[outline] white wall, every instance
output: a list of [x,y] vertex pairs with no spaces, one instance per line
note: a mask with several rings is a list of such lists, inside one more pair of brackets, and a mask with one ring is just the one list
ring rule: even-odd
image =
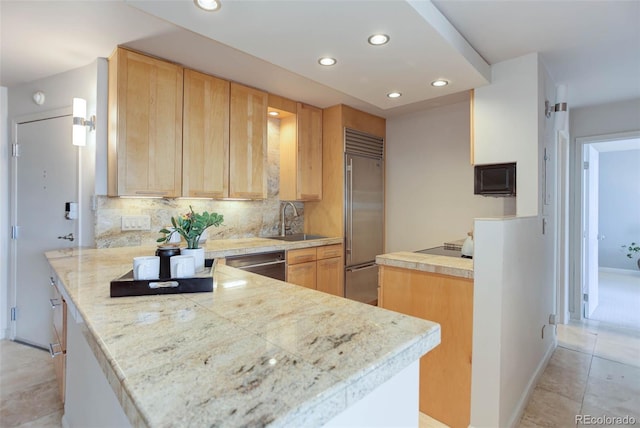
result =
[[[471,426],[516,426],[527,401],[555,346],[555,331],[548,323],[550,314],[555,313],[556,239],[557,206],[555,163],[556,144],[553,119],[544,117],[544,100],[555,101],[555,86],[536,54],[522,57],[492,66],[494,80],[490,86],[476,90],[475,117],[475,150],[477,163],[495,163],[514,160],[518,163],[517,217],[508,219],[476,219],[475,224],[474,269],[474,317],[472,377]],[[546,147],[551,158],[545,163],[542,155]]]
[[633,99],[620,102],[580,108],[571,110],[570,121],[570,133],[573,140],[584,137],[610,134],[640,130],[640,99]]
[[640,150],[626,150],[622,151],[601,152],[599,158],[599,233],[606,237],[599,242],[599,267],[638,270],[636,261],[640,255],[635,256],[632,260],[626,257],[626,251],[620,246],[628,245],[632,242],[640,243]]
[[426,110],[393,118],[387,120],[386,163],[386,251],[409,251],[439,246],[447,241],[465,238],[467,232],[473,228],[473,219],[477,217],[501,217],[507,215],[515,215],[515,199],[485,197],[473,194],[473,167],[469,161],[470,112],[468,101]]
[[475,89],[474,104],[474,121],[475,151],[474,156],[476,164],[486,164],[506,162],[517,162],[517,184],[516,208],[518,216],[538,215],[538,137],[538,118],[541,113],[538,105],[539,95],[539,63],[538,54],[534,53],[521,57],[492,65],[492,81],[490,85]]
[[[472,376],[471,427],[500,426],[515,426],[532,390],[555,346],[554,328],[548,325],[548,315],[553,312],[553,285],[540,273],[548,269],[545,254],[548,240],[541,233],[540,216],[489,220],[475,220],[474,280],[474,318]],[[542,328],[546,334],[542,339]]]
[[4,225],[0,229],[0,339],[8,338],[8,327],[9,323],[8,316],[8,282],[9,228],[10,223],[9,210],[9,175],[10,153],[8,113],[8,93],[6,87],[0,87],[0,225]]

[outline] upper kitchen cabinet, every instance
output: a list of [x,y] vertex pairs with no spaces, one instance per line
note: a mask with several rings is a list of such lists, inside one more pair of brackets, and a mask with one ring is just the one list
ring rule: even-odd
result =
[[345,128],[356,130],[374,136],[384,138],[386,134],[386,123],[385,119],[355,109],[345,105],[338,105],[322,110],[322,199],[318,201],[311,201],[305,204],[305,220],[304,229],[306,233],[316,233],[328,236],[344,236],[345,228]]
[[267,93],[232,82],[230,86],[230,114],[229,175],[229,197],[244,199],[264,199],[267,195],[267,115],[268,97]]
[[183,172],[182,195],[188,197],[225,198],[229,196],[229,112],[230,82],[185,68],[184,75],[183,140]]
[[287,115],[281,119],[280,130],[280,191],[279,196],[281,200],[318,201],[322,199],[322,109],[300,103],[296,103],[295,114]]
[[109,80],[108,101],[109,105],[108,160],[108,195],[113,196],[150,196],[173,197],[181,196],[182,170],[182,135],[183,69],[178,65],[130,51],[119,47],[109,59]]

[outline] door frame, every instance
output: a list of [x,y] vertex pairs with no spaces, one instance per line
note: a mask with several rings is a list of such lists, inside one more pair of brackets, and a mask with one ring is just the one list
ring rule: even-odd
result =
[[[16,321],[11,319],[11,308],[17,306],[17,262],[16,258],[17,246],[17,241],[13,239],[10,234],[9,238],[8,285],[7,312],[9,315],[9,322],[8,329],[9,339],[15,340],[16,332]],[[22,124],[72,115],[72,106],[54,109],[33,114],[23,115],[16,117],[11,120],[11,146],[18,143],[18,126]],[[9,181],[9,214],[10,226],[17,224],[17,189],[18,185],[17,180],[17,158],[11,155],[9,165],[10,176]],[[77,185],[76,192],[79,196],[80,191]]]
[[580,219],[571,223],[569,253],[572,264],[570,271],[569,304],[570,317],[574,320],[584,320],[582,292],[585,280],[583,255],[585,250],[583,231],[585,227],[583,211],[583,196],[585,189],[583,166],[584,153],[586,145],[594,143],[640,138],[640,130],[631,131],[598,135],[575,138],[575,144],[572,144],[572,152],[571,156],[572,166],[572,171],[570,179],[570,191],[573,195],[570,207],[570,219]]
[[569,304],[570,288],[569,284],[570,268],[569,256],[570,238],[570,219],[569,215],[570,205],[570,137],[566,130],[557,130],[555,134],[556,142],[556,198],[555,202],[556,218],[555,226],[556,246],[556,312],[558,316],[557,323],[565,324],[570,320]]

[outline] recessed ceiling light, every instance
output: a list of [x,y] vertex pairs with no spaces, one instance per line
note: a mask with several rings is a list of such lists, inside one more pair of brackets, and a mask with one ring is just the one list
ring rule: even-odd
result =
[[336,59],[329,57],[321,57],[318,61],[318,63],[324,66],[331,66],[336,64]]
[[384,34],[373,34],[375,35],[371,35],[368,39],[368,42],[372,45],[383,45],[389,42],[390,39],[388,35]]
[[431,85],[435,87],[442,87],[447,85],[450,83],[446,80],[442,79],[438,79],[432,82],[431,81]]
[[267,113],[271,116],[277,116],[280,114],[276,111],[270,111]]
[[194,3],[200,8],[206,11],[214,11],[218,10],[221,6],[220,1],[218,0],[194,0]]
[[392,98],[397,98],[401,96],[402,94],[399,92],[391,92],[387,94],[387,97]]

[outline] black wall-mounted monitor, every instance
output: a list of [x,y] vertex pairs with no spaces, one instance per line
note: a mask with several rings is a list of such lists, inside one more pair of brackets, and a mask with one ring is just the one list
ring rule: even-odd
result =
[[503,163],[501,164],[475,165],[474,169],[474,194],[490,196],[516,196],[516,163]]

